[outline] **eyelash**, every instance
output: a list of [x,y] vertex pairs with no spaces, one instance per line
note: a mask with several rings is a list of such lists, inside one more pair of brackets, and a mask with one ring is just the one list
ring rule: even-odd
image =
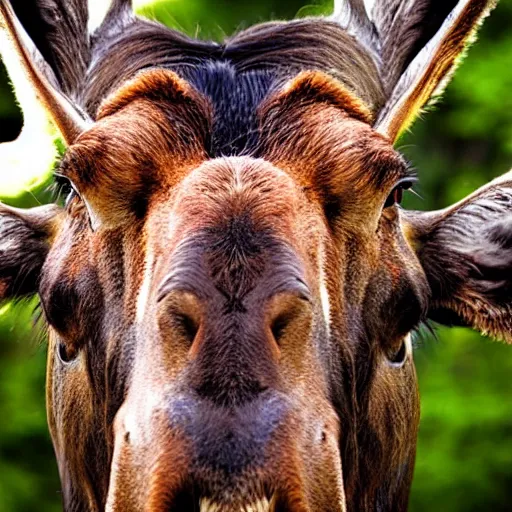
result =
[[64,203],[65,208],[68,208],[70,204],[76,196],[77,198],[78,196],[78,195],[75,190],[71,187],[70,186],[70,190],[67,194]]
[[62,175],[56,174],[55,176],[56,184],[58,192],[58,196],[63,200],[64,206],[66,208],[68,208],[73,199],[78,196],[76,191],[69,180]]

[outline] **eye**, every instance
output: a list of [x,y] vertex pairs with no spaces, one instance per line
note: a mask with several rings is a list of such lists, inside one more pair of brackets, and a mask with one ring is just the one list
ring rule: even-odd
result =
[[67,364],[73,361],[77,357],[78,353],[77,349],[70,347],[66,346],[66,344],[59,340],[57,347],[57,351],[59,359],[63,364]]
[[414,182],[411,180],[404,180],[397,185],[392,191],[386,200],[384,205],[384,209],[401,203],[403,196],[403,191],[411,188]]
[[399,368],[403,366],[407,358],[407,346],[405,338],[400,345],[399,349],[396,352],[389,354],[388,359],[392,366]]
[[278,344],[284,334],[286,329],[293,317],[293,315],[289,314],[281,314],[272,322],[271,329],[272,335]]

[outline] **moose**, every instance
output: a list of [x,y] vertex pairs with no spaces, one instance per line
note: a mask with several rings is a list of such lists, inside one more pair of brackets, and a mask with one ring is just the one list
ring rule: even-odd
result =
[[22,209],[0,205],[0,300],[7,301],[38,294],[48,330],[47,413],[62,485],[63,508],[69,512],[129,511],[281,512],[405,511],[414,468],[419,401],[410,334],[425,321],[468,326],[492,337],[512,343],[512,171],[452,206],[436,212],[405,211],[399,203],[415,179],[405,158],[392,146],[429,101],[441,92],[481,22],[495,4],[488,0],[338,0],[331,16],[258,24],[219,43],[197,40],[133,14],[130,0],[113,0],[100,25],[90,26],[86,0],[0,0],[1,53],[15,85],[32,87],[67,146],[54,177],[67,190],[65,203]]

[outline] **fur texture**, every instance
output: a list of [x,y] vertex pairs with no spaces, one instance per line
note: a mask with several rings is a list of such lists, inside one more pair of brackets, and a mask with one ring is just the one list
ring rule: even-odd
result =
[[432,318],[441,322],[468,325],[492,337],[512,342],[511,282],[509,276],[512,263],[511,257],[512,229],[512,173],[509,172],[498,180],[483,187],[467,199],[445,210],[426,214],[416,213],[407,215],[414,228],[414,241],[418,248],[418,254],[426,270],[434,298],[430,306]]
[[84,1],[40,0],[14,4],[49,65],[47,95],[63,91],[94,120],[70,145],[58,171],[76,187],[64,209],[49,207],[22,212],[0,206],[0,300],[38,292],[49,328],[47,399],[49,425],[59,465],[65,511],[159,512],[194,510],[202,499],[224,512],[238,511],[269,499],[275,512],[406,511],[413,470],[420,409],[409,332],[429,316],[449,322],[458,321],[510,340],[511,191],[509,174],[442,213],[404,213],[395,203],[410,176],[403,158],[391,147],[396,136],[445,78],[490,3],[482,0],[443,3],[430,2],[377,2],[371,12],[358,0],[338,3],[333,18],[261,24],[218,44],[196,40],[132,15],[129,1],[115,0],[102,25],[90,35]]

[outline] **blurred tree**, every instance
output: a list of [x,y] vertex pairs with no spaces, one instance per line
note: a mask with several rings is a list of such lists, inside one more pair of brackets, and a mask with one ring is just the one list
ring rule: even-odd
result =
[[[440,328],[436,340],[429,336],[419,343],[415,354],[422,396],[422,414],[415,479],[411,499],[411,511],[416,512],[429,511],[434,508],[450,511],[508,510],[512,485],[512,348],[481,338],[469,330]],[[512,96],[508,93],[512,82],[512,1],[503,1],[486,22],[479,39],[442,100],[401,142],[401,149],[417,168],[421,181],[416,188],[423,200],[409,194],[406,207],[422,209],[440,208],[460,199],[475,188],[507,170],[512,160]],[[0,512],[52,512],[60,509],[59,485],[53,452],[47,431],[44,406],[45,349],[36,343],[45,333],[34,328],[32,319],[35,301],[28,305],[4,306],[0,311],[0,418]],[[269,19],[284,19],[329,11],[329,1],[306,6],[298,0],[261,0],[245,3],[232,0],[218,0],[214,6],[205,0],[135,0],[143,14],[203,38],[219,39],[251,24]],[[0,76],[0,141],[14,140],[21,128],[21,119],[2,67]],[[9,198],[9,203],[26,207],[49,201],[48,182]],[[0,199],[7,170],[3,161],[0,170]]]

